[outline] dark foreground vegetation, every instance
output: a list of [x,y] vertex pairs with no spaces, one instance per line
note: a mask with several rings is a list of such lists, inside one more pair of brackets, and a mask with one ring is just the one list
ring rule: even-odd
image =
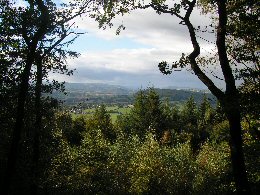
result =
[[[234,179],[232,175],[230,159],[229,136],[228,132],[229,128],[228,122],[220,106],[212,107],[205,96],[201,104],[197,105],[192,97],[180,107],[173,105],[166,101],[160,101],[159,96],[153,89],[143,91],[139,91],[134,102],[134,106],[128,114],[120,115],[115,123],[112,123],[111,118],[104,105],[97,108],[92,116],[88,115],[72,119],[71,115],[57,107],[49,98],[44,100],[45,109],[43,115],[43,127],[40,133],[40,155],[38,167],[39,194],[231,194],[235,192]],[[16,172],[12,183],[11,194],[27,194],[30,190],[30,186],[34,177],[31,172],[33,164],[31,157],[33,149],[31,132],[33,116],[27,115],[25,131],[22,135]],[[260,189],[260,150],[259,133],[257,129],[259,121],[247,116],[242,119],[244,148],[251,189],[255,195]],[[8,117],[2,124],[0,153],[1,163],[1,176],[5,169],[6,159],[13,121],[12,117]]]

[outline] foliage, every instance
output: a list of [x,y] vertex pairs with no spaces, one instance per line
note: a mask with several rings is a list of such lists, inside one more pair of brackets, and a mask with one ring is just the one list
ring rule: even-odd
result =
[[233,192],[234,188],[232,183],[231,174],[231,167],[229,157],[230,159],[230,151],[227,142],[222,142],[219,144],[214,143],[206,142],[202,147],[198,155],[197,156],[196,161],[198,168],[195,180],[193,184],[195,191],[199,192],[199,194],[228,194]]
[[[215,120],[218,112],[213,108],[209,106],[206,99],[200,105],[196,105],[191,97],[181,108],[162,101],[160,105],[166,125],[169,129],[170,134],[164,134],[170,142],[165,142],[157,139],[155,132],[147,132],[141,139],[137,133],[130,134],[116,124],[111,123],[109,115],[104,106],[98,107],[92,117],[85,117],[73,118],[67,113],[51,109],[43,117],[44,127],[41,138],[41,154],[39,170],[39,192],[50,194],[167,194],[228,194],[234,192],[234,181],[231,173],[230,150],[227,144],[228,137],[226,137],[229,123],[225,120]],[[245,149],[247,153],[246,160],[253,191],[257,193],[260,173],[258,168],[259,156],[257,150],[259,143],[252,130],[256,124],[253,120],[249,125],[246,120],[243,122]],[[28,186],[30,167],[29,157],[31,150],[27,148],[30,142],[28,139],[23,145],[20,152],[23,156],[19,162],[19,166],[23,170],[17,180],[24,178],[22,183],[17,181],[16,187]],[[198,149],[194,150],[193,139],[201,140],[197,136],[201,129],[201,123],[205,124],[206,132],[209,132],[208,140],[200,141]],[[104,132],[103,126],[111,128],[116,132],[116,137],[111,141]],[[189,115],[195,113],[196,120],[188,121]],[[122,118],[127,117],[131,121],[130,114],[121,115]],[[193,130],[190,132],[190,126],[186,123],[193,123]],[[25,193],[29,189],[23,188]],[[191,109],[191,113],[186,111]]]
[[[167,120],[175,120],[179,122],[178,127],[185,127],[188,121],[189,112],[186,110],[196,111],[194,127],[193,131],[186,132],[182,131],[172,130],[170,135],[171,143],[167,144],[156,138],[155,132],[147,132],[144,137],[140,139],[138,134],[130,134],[122,129],[118,131],[116,139],[112,142],[108,139],[96,123],[107,115],[105,107],[96,108],[95,117],[82,120],[85,118],[73,119],[65,114],[57,115],[57,128],[52,135],[52,144],[49,148],[53,148],[49,154],[49,159],[47,169],[43,178],[47,178],[42,185],[50,192],[76,194],[80,192],[90,194],[209,194],[229,194],[234,192],[234,181],[231,173],[230,154],[230,150],[227,143],[228,137],[226,137],[228,128],[228,122],[213,119],[217,113],[214,108],[210,107],[206,99],[200,105],[196,106],[191,98],[182,109],[172,106],[165,102],[161,108]],[[259,179],[259,172],[257,166],[258,156],[255,150],[258,143],[250,130],[245,135],[245,142],[247,153],[247,163],[249,168],[250,180],[253,186],[257,186]],[[64,129],[73,128],[76,121],[87,122],[84,130],[82,125],[78,125],[82,139],[80,143],[76,145],[68,143],[68,135]],[[209,133],[209,140],[200,142],[200,147],[194,151],[192,140],[196,137],[197,131],[200,132],[201,127],[200,123],[207,123],[206,128]],[[244,129],[250,129],[245,121]],[[117,124],[111,126],[117,129]],[[257,191],[257,187],[255,187],[253,191]]]
[[252,185],[251,184],[253,193],[257,193],[260,189],[260,169],[258,168],[260,165],[260,152],[259,131],[259,121],[258,121],[254,119],[250,119],[250,121],[244,120],[242,122],[243,131],[244,135],[244,146],[246,163],[248,168],[249,180],[251,181]]
[[[259,30],[259,7],[258,9],[259,4],[257,0],[252,0],[248,1],[244,0],[233,1],[227,2],[227,34],[226,36],[227,52],[230,58],[230,62],[234,69],[236,74],[237,79],[244,81],[239,88],[241,98],[242,114],[245,115],[250,113],[252,115],[256,118],[259,118],[259,113],[255,110],[259,110],[260,88],[259,83],[259,67],[260,69],[259,60],[259,50],[260,46],[259,33],[258,28]],[[202,8],[204,13],[214,13],[216,10],[216,4],[214,4],[208,0],[200,0],[199,3]],[[212,22],[214,25],[216,24],[215,15]]]
[[147,133],[152,132],[156,134],[156,138],[159,140],[162,135],[163,131],[167,129],[165,125],[165,121],[166,121],[163,114],[161,102],[158,93],[152,88],[147,89],[149,90],[141,90],[136,94],[135,101],[130,113],[125,117],[121,117],[118,122],[119,128],[126,130],[129,134],[138,135],[142,140],[146,135]]
[[[66,60],[70,57],[77,57],[78,53],[65,49],[65,48],[72,43],[79,34],[75,31],[75,27],[71,20],[89,11],[91,0],[83,3],[78,1],[65,3],[56,5],[53,1],[44,1],[40,0],[34,1],[27,1],[23,3],[19,1],[12,1],[2,0],[0,3],[0,30],[0,53],[1,57],[0,64],[0,100],[4,102],[3,105],[4,110],[1,113],[0,119],[5,118],[5,114],[12,116],[5,122],[5,126],[9,125],[13,128],[11,133],[9,128],[3,135],[9,134],[8,140],[10,149],[7,155],[2,158],[7,159],[3,182],[1,182],[2,193],[8,194],[12,184],[12,179],[15,175],[16,165],[19,160],[20,153],[19,148],[26,139],[27,147],[32,158],[28,164],[31,169],[30,177],[32,193],[37,193],[38,183],[38,178],[39,146],[42,123],[43,102],[41,96],[42,92],[52,92],[53,89],[60,88],[62,85],[55,81],[51,85],[48,76],[49,72],[71,75],[72,71],[68,69]],[[9,101],[3,101],[4,98],[13,98]],[[48,85],[42,85],[44,80]],[[13,108],[9,112],[7,108]],[[27,120],[31,116],[32,120]]]
[[[167,194],[228,194],[234,191],[233,181],[231,173],[230,156],[229,148],[226,141],[219,143],[207,141],[203,144],[197,153],[193,153],[190,142],[177,143],[173,146],[168,146],[162,145],[156,139],[154,134],[149,133],[142,142],[137,136],[129,137],[122,135],[117,137],[117,140],[111,144],[105,139],[100,130],[88,132],[87,130],[84,134],[84,138],[80,146],[74,147],[69,146],[65,141],[58,142],[59,148],[65,148],[61,150],[57,148],[58,149],[52,158],[51,165],[49,167],[47,183],[52,185],[47,189],[62,193],[73,193],[82,192],[90,194]],[[258,175],[253,169],[254,177]],[[61,135],[54,139],[62,139]],[[255,177],[254,182],[259,182]],[[253,166],[256,162],[250,162]]]
[[[196,6],[197,1],[195,0],[190,1],[186,0],[177,1],[172,3],[168,1],[136,1],[132,1],[132,4],[123,4],[127,1],[121,1],[117,4],[112,1],[109,1],[109,5],[104,14],[109,21],[114,18],[116,14],[122,14],[130,12],[133,9],[141,9],[152,8],[157,14],[170,14],[181,20],[180,23],[187,28],[193,49],[188,55],[184,54],[181,56],[179,61],[175,62],[170,65],[164,61],[158,64],[160,71],[164,74],[171,74],[172,70],[176,68],[185,68],[188,64],[194,73],[208,88],[216,97],[220,102],[229,123],[230,131],[230,140],[231,158],[237,193],[250,193],[250,189],[247,176],[243,151],[242,142],[241,120],[240,99],[236,84],[236,79],[231,66],[232,62],[231,58],[234,53],[239,54],[237,61],[242,62],[243,60],[250,61],[252,56],[254,61],[255,60],[254,56],[255,48],[249,52],[250,60],[246,51],[250,51],[250,48],[238,53],[234,52],[237,48],[241,49],[239,41],[237,42],[239,46],[231,47],[231,53],[228,46],[226,46],[228,42],[226,38],[232,31],[236,32],[237,25],[235,24],[231,30],[227,28],[232,27],[234,19],[233,16],[240,18],[246,18],[245,28],[247,26],[249,17],[258,20],[259,11],[257,8],[258,4],[254,1],[236,1],[235,5],[233,5],[233,1],[227,1],[221,0],[211,1],[203,0],[202,4],[207,6],[208,4],[217,9],[217,14],[216,37],[217,61],[222,71],[224,80],[226,87],[225,91],[218,87],[214,81],[208,75],[204,69],[202,69],[203,62],[210,62],[207,60],[201,60],[200,43],[198,42],[197,29],[191,21],[192,14]],[[237,38],[242,34],[242,40],[248,38],[243,32],[243,28],[238,27],[239,31]],[[126,11],[121,11],[123,7],[127,7]],[[256,69],[258,74],[259,65],[258,63]],[[254,30],[257,30],[256,26],[252,25]],[[195,150],[198,144],[195,141]],[[230,15],[230,11],[236,14]],[[252,4],[256,7],[251,8]],[[233,11],[231,7],[235,7]],[[252,16],[256,13],[256,17]],[[254,45],[252,41],[250,45]],[[233,47],[236,49],[232,51]],[[253,35],[255,34],[251,31]]]
[[229,124],[227,120],[220,122],[215,124],[212,128],[212,131],[210,133],[210,139],[218,143],[221,143],[223,141],[227,141],[231,138],[230,137],[228,133],[229,129]]
[[146,140],[141,147],[138,152],[134,157],[130,165],[130,170],[134,173],[131,179],[131,186],[130,191],[134,194],[172,194],[173,192],[179,194],[187,193],[191,193],[191,182],[192,184],[194,170],[192,152],[188,143],[181,144],[174,148],[161,147],[155,139],[152,134],[148,134]]
[[127,137],[121,134],[117,139],[115,143],[111,145],[110,150],[107,167],[107,173],[109,176],[108,184],[109,188],[109,193],[112,194],[116,192],[119,194],[129,194],[129,190],[131,186],[131,180],[130,180],[134,173],[130,169],[130,165],[132,162],[133,157],[137,154],[142,143],[141,143],[139,138],[137,137],[139,136],[133,136]]
[[88,131],[98,130],[102,130],[101,131],[105,138],[111,141],[115,140],[116,136],[116,134],[114,128],[112,124],[111,116],[110,115],[106,109],[104,105],[101,105],[95,109],[93,116],[89,116],[91,117],[86,121],[86,127]]

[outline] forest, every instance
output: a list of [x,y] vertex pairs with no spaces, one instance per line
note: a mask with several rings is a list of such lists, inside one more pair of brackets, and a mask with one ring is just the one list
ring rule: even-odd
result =
[[[181,0],[177,1],[157,0],[146,1],[82,0],[63,1],[41,0],[30,0],[20,1],[0,0],[0,183],[0,194],[113,194],[258,194],[260,190],[260,88],[259,53],[260,49],[259,32],[259,2],[255,0],[248,1],[244,0],[231,1],[227,0]],[[47,95],[59,91],[64,93],[66,85],[62,82],[50,79],[50,74],[72,75],[74,70],[69,69],[68,59],[75,59],[80,55],[68,47],[82,34],[77,29],[77,25],[73,20],[78,17],[90,17],[99,22],[101,30],[112,27],[115,16],[129,14],[138,9],[151,9],[160,15],[168,14],[181,20],[180,24],[186,27],[193,49],[190,53],[180,55],[180,60],[172,62],[163,61],[158,64],[158,68],[161,73],[167,75],[178,69],[190,69],[217,99],[217,104],[212,104],[206,94],[199,103],[192,96],[180,106],[169,100],[174,94],[170,93],[168,98],[160,98],[160,91],[152,87],[140,90],[135,94],[131,108],[128,112],[122,113],[112,120],[111,115],[105,104],[101,104],[90,114],[72,115],[69,110],[52,95]],[[206,56],[201,53],[196,34],[202,28],[192,25],[191,14],[198,7],[202,14],[213,14],[212,23],[209,27],[215,35],[216,53],[211,56]],[[211,70],[212,63],[219,66],[223,75],[224,89],[220,88],[206,72]],[[123,25],[118,27],[118,33],[125,29]],[[241,81],[240,85],[235,84],[237,80]]]

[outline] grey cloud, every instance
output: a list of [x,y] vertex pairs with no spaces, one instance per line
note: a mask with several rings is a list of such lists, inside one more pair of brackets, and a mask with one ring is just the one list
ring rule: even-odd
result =
[[[133,50],[115,50],[107,52],[88,52],[89,56],[81,58],[72,62],[73,67],[77,68],[77,71],[74,76],[68,79],[74,82],[84,82],[93,81],[137,87],[151,85],[162,87],[169,86],[192,87],[198,87],[203,88],[204,86],[195,75],[185,71],[178,72],[174,72],[173,75],[167,76],[160,75],[157,65],[162,59],[171,62],[177,60],[182,52],[190,52],[192,48],[187,28],[184,26],[179,24],[180,20],[173,16],[166,14],[158,15],[152,10],[139,10],[128,16],[122,17],[117,17],[114,24],[115,27],[119,26],[123,22],[127,29],[121,33],[120,37],[127,37],[144,44],[149,45],[154,49],[143,50],[139,49]],[[102,31],[96,28],[98,27],[92,23],[85,22],[80,24],[83,29],[87,29],[93,34],[98,36],[102,39],[110,37],[113,39],[119,38],[115,35],[115,29]],[[205,25],[211,20],[207,19],[205,21],[205,16],[200,16],[198,11],[196,11],[192,16],[192,20],[195,25]],[[205,33],[198,33],[198,35],[208,40],[212,41],[214,36],[213,34]],[[203,48],[209,49],[212,45],[198,37],[198,39],[201,43]]]
[[96,70],[90,69],[86,67],[82,67],[77,70],[73,76],[67,78],[66,81],[77,82],[98,82],[114,84],[131,87],[137,88],[150,86],[161,87],[175,86],[184,87],[205,88],[203,84],[199,80],[197,77],[186,71],[175,72],[171,75],[166,76],[161,74],[158,70],[152,74],[146,73],[140,74],[121,72],[123,71],[114,71],[105,69],[101,70]]

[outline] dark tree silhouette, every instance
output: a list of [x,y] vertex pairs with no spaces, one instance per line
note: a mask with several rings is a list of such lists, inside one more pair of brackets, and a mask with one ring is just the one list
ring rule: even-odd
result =
[[[18,87],[17,104],[14,128],[12,133],[10,150],[7,159],[7,165],[2,184],[3,194],[8,194],[15,171],[18,155],[18,150],[21,139],[21,134],[24,127],[24,119],[26,115],[25,110],[25,104],[27,100],[29,89],[35,82],[35,126],[33,129],[33,154],[32,179],[31,194],[37,194],[37,177],[39,154],[39,134],[41,129],[42,107],[41,103],[42,83],[43,79],[47,80],[48,72],[53,71],[69,75],[73,72],[67,69],[66,60],[67,57],[76,57],[77,53],[65,50],[63,48],[73,42],[78,35],[73,29],[74,26],[68,23],[74,18],[87,13],[95,7],[89,5],[95,1],[72,2],[67,5],[64,4],[60,7],[51,1],[33,0],[29,0],[27,5],[21,6],[16,5],[16,2],[12,3],[9,1],[5,0],[1,2],[1,38],[8,43],[1,44],[1,48],[4,52],[5,65],[9,65],[8,62],[11,56],[15,65],[19,67],[15,74],[10,76],[18,77],[19,79],[17,83]],[[75,38],[69,40],[64,40],[70,35],[74,35]],[[34,65],[37,72],[34,76]],[[12,51],[5,52],[11,50],[12,47]]]

